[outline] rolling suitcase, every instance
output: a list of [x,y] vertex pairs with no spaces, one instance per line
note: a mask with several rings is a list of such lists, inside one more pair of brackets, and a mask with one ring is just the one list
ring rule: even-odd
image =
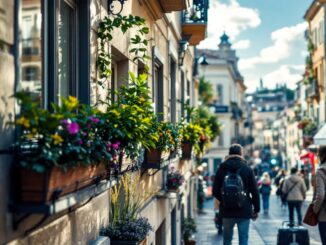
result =
[[306,228],[302,226],[291,226],[290,227],[289,222],[283,222],[282,227],[278,229],[277,241],[277,245],[309,245],[309,234],[307,228]]

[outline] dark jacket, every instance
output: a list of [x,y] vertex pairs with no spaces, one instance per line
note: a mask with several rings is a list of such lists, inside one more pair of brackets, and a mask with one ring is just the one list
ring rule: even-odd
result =
[[[247,164],[245,160],[239,156],[228,156],[226,160],[221,164],[216,173],[213,189],[213,196],[221,202],[220,209],[221,216],[225,218],[251,218],[253,210],[257,213],[260,211],[260,197],[258,188],[253,171]],[[232,211],[223,205],[222,196],[221,192],[224,179],[228,172],[235,173],[241,166],[245,166],[241,169],[240,174],[244,185],[244,189],[247,191],[248,197],[245,204],[243,208],[240,208],[236,210],[232,209]]]

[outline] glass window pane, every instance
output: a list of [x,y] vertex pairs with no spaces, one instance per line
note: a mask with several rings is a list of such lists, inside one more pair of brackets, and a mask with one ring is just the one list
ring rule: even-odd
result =
[[41,0],[35,0],[33,1],[22,1],[21,14],[20,37],[20,79],[21,81],[19,89],[24,90],[30,92],[33,99],[43,101],[42,90],[43,85],[42,80],[42,23]]
[[76,48],[74,44],[75,23],[74,18],[74,9],[64,1],[60,1],[60,9],[58,19],[58,96],[68,97],[70,95],[75,95],[74,82],[75,77],[74,75],[75,71],[74,64],[74,49]]

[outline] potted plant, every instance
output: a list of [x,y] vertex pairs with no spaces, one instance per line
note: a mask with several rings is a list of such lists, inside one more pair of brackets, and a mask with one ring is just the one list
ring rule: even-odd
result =
[[174,149],[175,145],[175,143],[174,139],[172,135],[172,128],[171,123],[162,121],[158,121],[156,117],[153,121],[152,128],[152,135],[156,135],[155,136],[157,140],[154,142],[154,146],[151,147],[145,150],[145,155],[143,167],[148,168],[154,168],[159,169],[160,167],[161,162],[168,159],[170,154],[170,150]]
[[198,124],[188,123],[189,124],[185,124],[182,129],[182,146],[181,144],[182,150],[182,158],[185,159],[191,159],[192,154],[193,146],[198,144],[199,143],[200,135],[202,130],[200,126]]
[[122,177],[119,183],[111,189],[111,205],[110,214],[111,220],[109,226],[101,228],[101,235],[110,237],[110,244],[115,245],[121,245],[125,244],[136,245],[142,242],[146,237],[152,228],[147,219],[139,216],[140,209],[150,194],[139,192],[136,190],[139,186],[140,178],[140,173],[132,176],[128,173]]
[[179,188],[184,182],[185,181],[183,176],[178,170],[177,171],[173,165],[171,167],[170,165],[170,170],[167,176],[167,189],[170,191],[177,191]]
[[[15,123],[19,131],[19,135],[14,145],[18,164],[15,173],[19,181],[17,183],[17,199],[21,202],[46,202],[57,198],[61,196],[85,187],[107,177],[107,166],[105,163],[110,160],[112,156],[107,152],[104,141],[97,133],[97,125],[100,120],[97,111],[86,108],[81,108],[76,98],[61,99],[61,105],[53,105],[53,114],[41,108],[37,102],[31,100],[31,97],[25,93],[17,93],[16,96],[21,107],[21,112]],[[78,108],[80,113],[76,113]]]
[[196,243],[197,242],[193,239],[193,235],[196,231],[196,224],[194,219],[190,218],[185,218],[182,224],[182,231],[183,239],[185,243],[185,245],[195,245]]

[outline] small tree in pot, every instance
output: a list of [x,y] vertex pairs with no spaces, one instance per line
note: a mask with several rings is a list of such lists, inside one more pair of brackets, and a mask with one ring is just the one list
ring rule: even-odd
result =
[[195,245],[196,243],[196,242],[193,237],[193,235],[196,231],[196,224],[194,219],[192,218],[187,218],[183,221],[182,226],[182,231],[183,239],[185,243],[185,245]]

